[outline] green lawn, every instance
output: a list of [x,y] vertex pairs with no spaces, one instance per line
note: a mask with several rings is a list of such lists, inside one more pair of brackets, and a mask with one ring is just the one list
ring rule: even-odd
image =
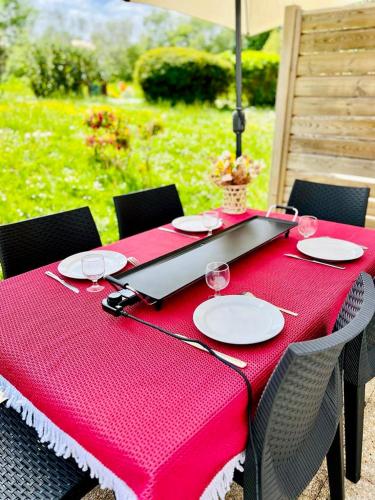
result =
[[[0,224],[85,205],[90,205],[104,243],[117,239],[117,231],[111,196],[145,187],[173,183],[177,184],[186,214],[192,214],[221,203],[221,191],[209,181],[210,159],[225,150],[234,150],[234,135],[231,131],[231,112],[202,106],[181,106],[153,105],[112,100],[102,101],[58,99],[38,100],[30,96],[18,97],[4,92],[0,97]],[[91,132],[85,124],[85,118],[91,109],[111,109],[117,114],[122,114],[131,131],[131,150],[114,166],[104,166],[94,160],[94,150],[86,145],[85,138]],[[244,137],[244,151],[257,158],[266,160],[267,168],[249,189],[249,206],[265,207],[274,121],[274,110],[250,109],[247,115],[248,124]],[[144,139],[138,127],[156,120],[162,123],[163,131],[150,139]]]

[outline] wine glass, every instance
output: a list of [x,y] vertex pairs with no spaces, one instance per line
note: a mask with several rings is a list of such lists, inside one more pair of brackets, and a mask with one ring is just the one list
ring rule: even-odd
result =
[[298,226],[298,230],[301,235],[305,238],[307,238],[315,234],[317,230],[318,226],[318,220],[315,216],[305,215],[299,217]]
[[211,236],[213,231],[212,230],[218,225],[219,221],[219,217],[216,211],[207,211],[203,213],[203,223],[204,227],[208,230],[207,236]]
[[220,291],[227,287],[229,283],[230,279],[230,273],[228,264],[221,262],[212,262],[207,264],[206,268],[206,272],[205,276],[207,285],[215,291],[214,297],[220,296]]
[[82,271],[83,275],[93,282],[93,284],[87,288],[87,292],[98,292],[104,289],[104,286],[98,285],[98,280],[104,276],[105,270],[105,265],[104,256],[101,254],[95,254],[91,253],[85,255],[81,257]]

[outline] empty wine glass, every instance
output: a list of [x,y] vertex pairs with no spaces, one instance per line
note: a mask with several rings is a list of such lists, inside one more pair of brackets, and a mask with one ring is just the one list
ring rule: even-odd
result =
[[207,236],[211,236],[214,228],[218,226],[219,220],[219,216],[217,212],[213,211],[207,211],[203,213],[203,224],[207,229],[208,231]]
[[298,226],[298,230],[301,235],[305,238],[307,238],[315,234],[317,230],[318,226],[318,220],[315,216],[305,215],[299,217]]
[[98,280],[104,276],[105,270],[105,263],[104,258],[102,254],[90,254],[83,255],[81,259],[82,269],[82,274],[94,283],[86,289],[89,292],[98,292],[104,289],[104,286],[98,285]]
[[220,291],[227,287],[229,283],[230,279],[230,273],[228,264],[221,262],[212,262],[207,264],[206,268],[206,272],[205,276],[207,285],[215,291],[214,297],[220,296]]

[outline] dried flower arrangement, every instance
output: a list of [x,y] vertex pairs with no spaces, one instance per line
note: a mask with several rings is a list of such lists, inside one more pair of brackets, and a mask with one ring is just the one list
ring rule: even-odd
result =
[[264,162],[257,160],[252,160],[249,156],[243,155],[237,158],[231,153],[226,151],[213,161],[213,170],[211,174],[211,177],[214,183],[222,187],[232,185],[246,185],[252,182],[252,180],[256,178],[264,167]]

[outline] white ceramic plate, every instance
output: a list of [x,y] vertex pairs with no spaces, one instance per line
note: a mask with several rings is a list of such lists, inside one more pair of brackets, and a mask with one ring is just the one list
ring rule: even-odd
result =
[[233,344],[253,344],[265,341],[274,337],[282,331],[285,321],[283,316],[279,310],[271,304],[258,298],[239,295],[226,295],[224,296],[216,297],[204,302],[198,306],[194,312],[193,319],[195,325],[202,333],[211,338],[218,341]]
[[364,251],[362,247],[353,243],[344,240],[327,237],[322,237],[318,238],[311,238],[299,241],[297,245],[298,250],[308,256],[317,259],[331,261],[348,261],[360,258],[363,255]]
[[81,260],[82,256],[89,254],[101,254],[104,256],[105,266],[105,275],[109,275],[121,270],[127,263],[127,258],[120,253],[112,251],[102,250],[93,250],[95,251],[83,252],[70,256],[59,263],[58,268],[59,273],[65,277],[77,279],[86,279],[82,272],[82,267]]
[[[191,232],[208,232],[208,229],[204,226],[203,221],[203,216],[199,215],[195,215],[191,216],[185,216],[179,217],[173,220],[172,225],[177,229],[182,231]],[[221,227],[223,223],[220,218],[215,227],[211,228],[214,230]]]

